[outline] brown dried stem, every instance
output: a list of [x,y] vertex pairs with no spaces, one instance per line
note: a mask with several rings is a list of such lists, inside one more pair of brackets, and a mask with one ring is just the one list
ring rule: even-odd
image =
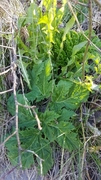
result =
[[101,4],[100,0],[94,0],[97,5],[101,8]]
[[27,108],[32,109],[32,111],[36,119],[38,125],[38,129],[41,130],[42,130],[41,123],[39,118],[35,110],[33,109],[37,106],[30,106],[21,104],[17,102],[19,106],[21,106]]
[[14,131],[13,134],[10,135],[10,136],[6,138],[2,144],[0,144],[0,148],[4,146],[7,141],[16,134],[16,131]]
[[12,69],[10,67],[9,69],[4,71],[0,73],[0,76],[7,73]]
[[17,95],[16,91],[17,87],[17,82],[16,67],[16,62],[17,58],[16,51],[16,44],[14,38],[14,27],[12,22],[12,45],[13,49],[12,47],[12,51],[11,55],[12,53],[11,60],[12,71],[13,79],[13,90],[15,105],[15,114],[16,128],[16,135],[18,146],[19,160],[20,167],[22,167],[21,156],[21,149],[20,140],[18,126],[18,110]]
[[0,92],[0,95],[3,94],[13,91],[13,89],[8,89],[10,90],[7,90]]
[[[91,37],[92,33],[92,0],[90,0],[88,1],[89,13],[89,39],[87,44],[86,47],[83,59],[82,72],[82,81],[86,80],[85,79],[85,64],[88,51],[90,44]],[[84,132],[84,128],[82,120],[81,122],[83,135],[84,143],[84,148],[82,157],[81,168],[81,178],[84,180],[85,178],[83,170],[84,170],[84,167],[86,155],[86,140]],[[81,106],[81,113],[82,115],[82,111],[83,111]]]

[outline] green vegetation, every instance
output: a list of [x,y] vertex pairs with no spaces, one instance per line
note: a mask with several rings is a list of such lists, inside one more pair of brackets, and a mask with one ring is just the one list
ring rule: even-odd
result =
[[[95,84],[97,78],[101,72],[100,68],[101,58],[100,50],[101,48],[101,41],[95,33],[94,31],[89,32],[89,30],[77,32],[77,22],[74,15],[70,10],[68,5],[64,0],[62,8],[57,8],[57,4],[56,0],[43,0],[44,13],[42,8],[35,3],[31,3],[26,15],[19,17],[18,24],[18,31],[15,36],[15,40],[17,45],[17,60],[14,62],[18,69],[16,69],[16,75],[19,71],[18,77],[20,80],[19,87],[15,89],[16,93],[11,93],[7,99],[7,109],[11,116],[15,116],[16,124],[16,133],[15,131],[15,127],[12,127],[6,138],[15,132],[15,135],[13,136],[6,142],[7,156],[11,163],[15,166],[19,164],[24,168],[29,168],[34,164],[36,165],[40,174],[46,174],[53,167],[55,160],[53,156],[53,153],[57,146],[70,152],[74,159],[73,151],[78,165],[79,167],[81,164],[81,169],[79,169],[79,177],[83,176],[82,172],[83,168],[85,155],[87,150],[86,146],[88,140],[88,150],[90,146],[89,154],[91,152],[95,153],[94,147],[99,147],[100,145],[98,132],[100,131],[96,128],[96,133],[93,126],[88,124],[89,115],[84,115],[85,112],[83,108],[86,106],[86,111],[89,111],[89,99],[100,91],[100,85]],[[98,141],[93,146],[90,141],[90,138],[86,139],[87,132],[91,137],[92,135],[91,127],[93,130],[93,135],[98,137]],[[81,23],[84,19],[83,15],[81,16],[80,11],[86,12],[88,8],[81,8],[79,4],[79,11],[76,9],[77,17]],[[69,14],[63,28],[60,27],[66,17],[66,7]],[[88,159],[94,159],[95,163],[98,161],[96,156],[91,153],[91,157]],[[90,37],[90,32],[91,34],[91,40]],[[74,152],[78,151],[78,153]]]

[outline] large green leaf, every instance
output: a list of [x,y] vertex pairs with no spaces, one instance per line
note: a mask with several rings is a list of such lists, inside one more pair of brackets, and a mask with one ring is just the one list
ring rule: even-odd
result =
[[[46,174],[48,170],[52,167],[53,163],[52,156],[52,150],[50,146],[50,143],[46,139],[41,137],[41,132],[37,130],[31,128],[31,129],[26,130],[22,132],[21,133],[22,137],[21,135],[21,141],[23,142],[22,147],[26,149],[27,148],[35,152],[40,158],[44,160],[43,162],[42,160],[42,166],[43,174]],[[40,161],[38,157],[37,159],[39,170],[41,170],[40,163]]]
[[45,138],[47,138],[51,144],[53,142],[57,139],[59,132],[59,131],[57,127],[57,125],[58,121],[54,122],[52,122],[52,123],[48,125],[44,124],[43,129],[44,134]]
[[45,125],[51,124],[52,121],[57,120],[57,119],[60,115],[55,112],[56,111],[50,111],[49,110],[45,111],[45,112],[40,114],[40,117],[43,123],[47,124]]
[[27,70],[27,66],[30,64],[23,62],[20,51],[19,49],[19,58],[20,56],[19,61],[19,67],[21,68],[22,74],[23,77],[27,84],[29,88],[30,89],[31,89],[29,77]]
[[[7,107],[8,111],[13,115],[15,115],[15,106],[14,95],[13,94],[8,98]],[[17,101],[22,104],[26,104],[26,100],[22,94],[17,94]],[[19,110],[22,110],[20,111],[25,112],[24,109],[26,108],[24,108],[20,106],[19,105]]]
[[[10,161],[14,166],[18,165],[19,161],[19,153],[17,141],[15,136],[14,136],[10,138],[11,139],[6,142],[6,147],[8,151],[7,155]],[[30,168],[32,164],[33,166],[34,162],[33,154],[30,153],[25,151],[21,151],[21,160],[23,168]]]
[[[29,72],[30,82],[31,80],[31,86],[37,97],[39,100],[39,97],[49,97],[51,92],[52,92],[54,84],[54,82],[55,81],[51,80],[51,76],[52,66],[51,62],[49,59],[45,61],[35,65],[34,66],[31,72]],[[36,98],[33,93],[34,98],[32,97],[33,99]],[[30,92],[29,95],[30,97]]]
[[39,87],[35,85],[34,87],[33,85],[33,90],[28,93],[25,94],[26,98],[30,101],[32,102],[36,100],[37,102],[43,100],[44,98],[42,95],[42,94],[39,88],[37,88]]
[[[34,150],[36,147],[36,151],[35,149],[36,153],[45,161],[42,161],[42,168],[43,174],[47,174],[48,170],[50,170],[53,164],[52,151],[51,147],[50,146],[49,141],[43,138],[39,138],[38,141],[38,145],[37,143],[35,148],[34,146]],[[40,163],[38,157],[37,160],[39,164],[39,173],[40,171]]]
[[71,120],[69,119],[72,118],[75,114],[76,113],[72,110],[63,108],[61,112],[59,120],[62,121],[60,120],[65,121]]
[[53,82],[55,81],[50,80],[51,76],[51,72],[52,68],[51,62],[52,61],[48,60],[44,62],[44,68],[42,72],[38,77],[38,80],[37,85],[39,89],[44,97],[49,97],[51,92],[53,91],[53,84],[54,86]]
[[29,77],[31,82],[31,86],[33,90],[33,87],[37,84],[39,77],[40,73],[41,75],[44,68],[44,63],[40,62],[42,63],[35,64],[33,67],[32,71],[29,71]]
[[75,22],[75,17],[73,15],[72,17],[68,22],[66,25],[66,27],[65,27],[63,36],[62,41],[65,41],[66,39],[66,34],[70,31],[73,26]]
[[[19,125],[19,129],[21,126],[22,130],[24,128],[28,128],[33,126],[33,128],[35,124],[36,126],[36,122],[35,118],[31,112],[30,109],[20,106],[18,106],[18,111]],[[11,95],[8,100],[7,104],[7,108],[10,113],[14,116],[15,114],[15,106],[14,97],[15,96]],[[17,101],[23,105],[30,105],[28,101],[27,103],[27,101],[22,94],[17,94]]]
[[[30,3],[30,7],[27,9],[26,24],[32,23],[31,24],[33,24],[33,20],[34,20],[34,18],[35,18],[36,22],[38,18],[38,11],[39,9],[36,3],[33,1],[33,3]],[[33,18],[33,17],[35,17]]]
[[58,136],[57,141],[61,147],[63,147],[69,150],[70,151],[71,151],[79,147],[79,142],[76,136],[77,136],[77,134],[73,132],[75,128],[74,127],[70,122],[60,122],[58,126],[58,127],[60,131],[59,135]]
[[58,122],[58,120],[56,119],[58,119],[60,115],[55,112],[56,111],[51,111],[47,110],[45,113],[41,113],[40,117],[42,124],[43,127],[42,132],[44,133],[45,137],[49,139],[51,143],[52,142],[56,139],[56,138],[58,134],[57,130],[58,132],[58,130],[56,126]]
[[65,100],[67,95],[68,95],[69,91],[69,90],[72,86],[73,83],[70,81],[60,80],[57,85],[56,85],[54,89],[54,93],[52,95],[52,101],[55,102],[59,102],[59,103],[64,101]]
[[61,112],[61,109],[65,107],[67,109],[72,109],[70,110],[77,109],[80,105],[81,103],[86,101],[89,95],[89,90],[81,83],[74,82],[68,81],[62,81],[61,83],[61,80],[55,88],[54,93],[52,96],[52,98],[51,109],[55,109],[57,113]]
[[73,56],[83,48],[81,47],[84,47],[87,43],[87,41],[83,41],[85,42],[82,42],[74,46],[72,52],[72,56]]

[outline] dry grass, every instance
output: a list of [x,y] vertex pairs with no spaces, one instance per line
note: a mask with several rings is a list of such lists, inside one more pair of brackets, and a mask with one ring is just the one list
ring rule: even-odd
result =
[[11,66],[12,60],[12,55],[13,45],[11,37],[12,37],[17,29],[17,23],[18,17],[24,15],[25,13],[23,6],[23,4],[18,0],[8,0],[10,1],[4,0],[5,1],[0,0],[0,60],[0,77],[1,75],[0,82],[1,85],[0,90],[0,140],[1,144],[0,149],[0,176],[2,179],[15,179],[15,175],[19,175],[20,176],[22,172],[18,173],[20,171],[16,169],[16,173],[9,176],[10,172],[9,173],[10,169],[13,173],[14,171],[11,166],[6,157],[6,151],[3,143],[7,133],[10,129],[12,122],[14,122],[14,119],[10,117],[6,109],[6,99],[8,95],[8,92],[13,91],[12,86],[13,86],[12,77],[12,64]]

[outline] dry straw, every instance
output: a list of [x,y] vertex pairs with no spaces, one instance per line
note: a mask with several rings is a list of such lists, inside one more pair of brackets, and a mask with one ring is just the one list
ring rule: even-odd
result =
[[23,5],[19,0],[2,0],[4,1],[0,0],[0,18],[8,20],[14,16],[18,16],[17,17],[20,15],[24,14],[25,13]]
[[[12,24],[12,22],[16,25],[18,17],[24,15],[25,13],[23,5],[19,0],[0,0],[0,34],[3,32],[1,31],[6,32],[4,31],[8,32],[10,31]],[[0,36],[1,38],[1,34]]]
[[[5,110],[5,103],[4,105],[6,98],[6,93],[10,91],[10,89],[6,89],[7,86],[5,78],[7,75],[6,71],[10,70],[5,66],[9,63],[9,67],[11,67],[12,57],[11,59],[12,50],[14,49],[13,44],[14,37],[13,39],[13,37],[17,28],[17,23],[19,16],[21,16],[25,15],[25,11],[22,3],[18,0],[0,0],[0,81],[1,85],[0,90],[0,143],[2,143],[4,135],[5,137],[8,126],[9,117],[7,117],[7,113],[8,114]],[[1,166],[2,166],[5,159],[5,151],[3,145],[1,150],[0,148],[0,172],[1,170]],[[4,38],[7,37],[9,37],[7,36],[11,34],[12,39],[13,40]],[[7,60],[7,57],[9,57],[8,60]],[[7,63],[6,60],[8,61]],[[10,63],[9,61],[10,59]],[[1,95],[2,94],[4,95]]]

